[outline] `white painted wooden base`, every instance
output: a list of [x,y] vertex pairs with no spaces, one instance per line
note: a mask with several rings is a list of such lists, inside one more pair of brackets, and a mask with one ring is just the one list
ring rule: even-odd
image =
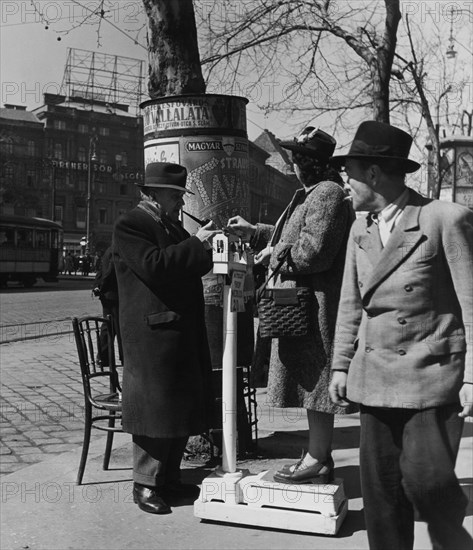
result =
[[336,535],[348,511],[348,504],[346,500],[342,503],[338,516],[326,516],[318,513],[298,510],[273,508],[256,508],[243,504],[228,504],[216,501],[204,502],[199,499],[194,503],[194,515],[199,518],[210,521],[221,522],[291,531],[328,535]]
[[346,500],[342,479],[337,479],[328,484],[286,484],[273,481],[273,471],[267,471],[260,474],[247,476],[242,479],[239,484],[243,495],[243,502],[252,507],[273,507],[316,512],[328,516],[337,516],[342,503]]
[[347,513],[348,503],[344,491],[343,482],[340,478],[329,484],[285,484],[273,482],[273,471],[267,471],[251,476],[247,470],[241,470],[231,474],[216,471],[203,480],[200,496],[194,504],[194,515],[202,519],[294,531],[317,533],[329,535],[336,534]]

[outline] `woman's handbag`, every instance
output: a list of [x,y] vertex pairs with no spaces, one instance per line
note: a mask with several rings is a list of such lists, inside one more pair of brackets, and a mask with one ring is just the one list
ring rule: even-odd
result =
[[267,288],[268,283],[275,277],[286,259],[289,249],[287,249],[273,272],[266,280],[257,293],[257,303],[259,322],[259,334],[261,338],[299,337],[308,335],[311,324],[311,306],[313,302],[313,294],[310,288],[305,287],[285,288]]

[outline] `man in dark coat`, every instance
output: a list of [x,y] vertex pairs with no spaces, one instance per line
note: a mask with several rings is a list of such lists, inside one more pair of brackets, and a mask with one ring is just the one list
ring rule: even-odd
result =
[[134,500],[143,511],[159,514],[171,512],[168,502],[177,498],[198,497],[198,487],[180,483],[180,464],[189,435],[205,432],[211,424],[211,413],[214,403],[211,387],[212,376],[210,354],[205,325],[202,277],[212,268],[211,243],[215,231],[211,222],[198,230],[195,236],[190,236],[180,223],[179,216],[184,200],[187,173],[185,167],[169,163],[150,163],[146,168],[144,184],[139,205],[118,219],[113,232],[113,255],[118,283],[120,328],[124,357],[123,394],[123,429],[133,435],[133,458]]
[[123,362],[123,355],[119,325],[118,286],[113,259],[112,246],[109,246],[104,252],[97,270],[94,283],[93,294],[99,298],[102,306],[103,317],[110,315],[112,319],[112,334],[108,333],[107,324],[103,324],[100,331],[100,346],[98,352],[99,359],[102,365],[108,365],[108,341],[110,336],[113,342],[116,336],[117,338],[120,362]]

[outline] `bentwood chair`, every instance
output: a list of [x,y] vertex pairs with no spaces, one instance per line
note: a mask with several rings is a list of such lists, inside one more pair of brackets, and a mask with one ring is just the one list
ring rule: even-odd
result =
[[[85,405],[85,416],[84,435],[82,451],[77,479],[77,484],[81,485],[87,459],[92,428],[108,432],[103,463],[103,469],[108,470],[114,433],[121,432],[121,388],[115,360],[113,337],[107,337],[108,360],[103,360],[103,353],[99,355],[99,350],[103,348],[104,327],[109,335],[113,335],[112,317],[85,316],[80,318],[74,317],[72,321],[74,335],[77,348],[82,377]],[[102,354],[102,360],[98,359]],[[114,424],[118,422],[118,427]]]

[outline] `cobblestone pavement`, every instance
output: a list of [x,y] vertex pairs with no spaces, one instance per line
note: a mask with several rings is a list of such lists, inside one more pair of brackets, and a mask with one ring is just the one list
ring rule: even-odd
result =
[[0,381],[0,430],[1,434],[0,451],[0,475],[11,473],[52,456],[81,446],[83,434],[83,401],[82,384],[75,343],[72,332],[71,317],[75,315],[100,314],[100,301],[90,298],[90,291],[79,290],[58,294],[57,307],[50,307],[45,291],[20,293],[6,292],[1,294],[0,357],[1,376]]
[[81,445],[83,430],[83,399],[81,378],[73,336],[69,334],[53,338],[52,337],[8,344],[3,344],[0,348],[0,356],[2,373],[1,382],[0,430],[2,435],[0,446],[0,474],[10,473],[45,459],[50,455],[62,453]]
[[0,446],[0,475],[13,472],[29,465],[46,459],[51,455],[62,453],[81,446],[83,437],[83,410],[84,406],[81,377],[73,334],[64,335],[2,345],[0,349],[0,358],[2,366],[1,386],[0,429],[2,435]]

